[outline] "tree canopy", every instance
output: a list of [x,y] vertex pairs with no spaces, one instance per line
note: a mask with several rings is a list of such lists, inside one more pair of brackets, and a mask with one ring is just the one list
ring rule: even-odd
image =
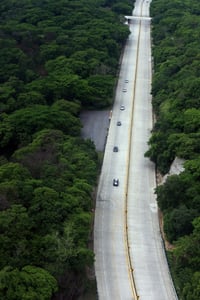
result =
[[6,267],[0,271],[0,295],[2,299],[9,300],[26,300],[31,299],[46,300],[50,299],[52,293],[57,290],[57,284],[55,278],[48,273],[48,272],[43,269],[31,266],[26,266],[20,270],[18,269],[14,269],[11,267]]
[[1,243],[0,256],[0,299],[18,300],[77,299],[87,285],[87,268],[93,266],[94,256],[90,246],[90,238],[93,221],[94,193],[99,165],[97,153],[93,141],[81,139],[81,129],[80,112],[84,109],[100,109],[110,106],[113,100],[113,89],[115,85],[120,55],[130,30],[122,23],[123,15],[132,11],[132,1],[83,0],[76,1],[66,0],[28,0],[2,0],[0,7],[0,61],[1,65],[0,76],[0,239]]
[[200,113],[199,72],[200,8],[199,1],[177,0],[173,1],[153,0],[151,5],[153,48],[154,70],[152,85],[152,102],[156,118],[156,122],[152,131],[152,135],[149,141],[149,149],[145,155],[155,162],[158,171],[163,174],[167,173],[174,158],[179,157],[185,159],[184,170],[181,174],[169,176],[164,184],[156,188],[157,199],[164,216],[164,228],[167,239],[174,245],[174,249],[168,255],[173,276],[180,299],[187,300],[199,300],[200,283],[199,278],[199,238],[200,188],[199,182],[200,178]]

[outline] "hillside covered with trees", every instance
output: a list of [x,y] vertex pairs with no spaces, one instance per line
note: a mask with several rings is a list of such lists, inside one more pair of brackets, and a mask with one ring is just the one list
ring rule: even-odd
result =
[[99,162],[93,143],[89,140],[83,140],[80,135],[82,125],[79,116],[82,109],[104,108],[112,103],[112,97],[121,51],[129,32],[128,27],[123,24],[123,15],[131,12],[133,3],[129,0],[81,0],[77,1],[67,0],[2,0],[0,8],[0,177],[0,298],[6,300],[22,300],[77,299],[84,291],[87,284],[87,269],[93,265],[94,255],[89,246],[89,239],[92,226],[93,206],[92,196],[96,182]]
[[159,172],[163,174],[167,173],[171,164],[175,157],[179,157],[185,159],[184,170],[180,175],[173,175],[168,177],[164,185],[159,186],[156,191],[159,206],[164,214],[164,228],[167,238],[173,245],[173,249],[168,254],[173,276],[180,299],[185,300],[200,300],[200,176],[200,4],[198,0],[191,1],[185,0],[154,0],[151,4],[152,27],[154,70],[152,86],[153,106],[156,116],[156,121],[149,144],[149,149],[146,154],[156,165]]

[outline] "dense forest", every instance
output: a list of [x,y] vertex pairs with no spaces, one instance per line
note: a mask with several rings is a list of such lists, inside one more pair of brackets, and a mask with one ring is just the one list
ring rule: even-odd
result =
[[149,143],[149,149],[145,155],[155,162],[158,170],[162,175],[167,173],[174,158],[179,157],[185,159],[184,170],[181,174],[169,176],[164,184],[157,187],[156,192],[159,206],[164,214],[164,228],[166,236],[172,244],[172,251],[168,252],[169,261],[179,298],[183,300],[200,300],[200,176],[200,4],[198,0],[191,1],[187,0],[153,0],[151,4],[152,27],[154,70],[152,86],[153,106],[156,116],[156,122]]
[[[0,202],[0,298],[6,300],[38,300],[77,299],[84,291],[88,284],[87,276],[88,268],[93,265],[94,255],[90,245],[90,237],[93,215],[93,194],[99,167],[98,157],[92,142],[81,138],[81,124],[79,116],[82,109],[101,109],[111,104],[120,55],[125,41],[129,33],[128,28],[123,25],[123,15],[130,14],[134,3],[129,0],[56,0],[2,0],[0,8]],[[168,177],[166,183],[156,189],[158,203],[164,215],[164,230],[174,249],[168,253],[169,261],[179,297],[183,300],[200,300],[200,157],[200,7],[199,0],[153,0],[151,5],[154,71],[152,87],[153,105],[156,116],[156,121],[149,144],[149,149],[146,155],[155,162],[159,173],[166,174],[175,156],[185,159],[184,170],[181,174]]]
[[0,184],[0,298],[4,300],[21,300],[78,299],[88,285],[88,268],[93,267],[94,255],[90,245],[90,236],[93,218],[93,195],[99,167],[98,155],[92,142],[81,138],[80,112],[84,109],[103,108],[111,104],[120,55],[129,32],[128,27],[124,25],[123,14],[130,14],[133,5],[131,0],[19,0],[1,0],[0,15]]

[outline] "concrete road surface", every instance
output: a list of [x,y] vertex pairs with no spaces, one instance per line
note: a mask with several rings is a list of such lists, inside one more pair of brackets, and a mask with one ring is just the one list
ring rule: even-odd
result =
[[[102,169],[99,184],[96,203],[94,235],[95,267],[99,300],[129,300],[133,299],[148,300],[172,300],[177,299],[169,272],[160,234],[157,210],[157,205],[154,194],[155,182],[155,173],[154,166],[148,159],[144,158],[144,153],[147,149],[147,144],[152,126],[152,114],[150,90],[151,86],[151,60],[150,37],[150,22],[148,18],[149,2],[137,0],[133,14],[138,17],[133,19],[130,28],[131,32],[125,48],[116,94],[112,117],[109,130]],[[113,179],[119,179],[119,186],[113,186]],[[118,146],[119,152],[113,152],[113,146]],[[121,121],[121,126],[117,126],[117,121]],[[124,111],[119,108],[124,105]],[[146,18],[137,18],[144,15]]]

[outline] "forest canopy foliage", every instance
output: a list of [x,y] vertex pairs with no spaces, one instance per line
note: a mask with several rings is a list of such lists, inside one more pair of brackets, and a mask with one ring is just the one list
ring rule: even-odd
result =
[[177,0],[153,0],[151,4],[153,47],[154,69],[152,86],[153,106],[156,116],[156,122],[149,143],[149,149],[146,154],[156,165],[159,171],[164,174],[169,170],[170,165],[176,156],[185,159],[184,170],[180,175],[169,176],[164,184],[156,189],[158,203],[164,215],[164,228],[167,238],[174,246],[174,250],[168,254],[178,294],[181,300],[195,300],[200,299],[200,255],[199,251],[200,237],[200,126],[200,55],[200,30],[200,4],[198,0],[191,1],[185,0],[181,1]]
[[123,24],[123,15],[131,13],[133,3],[129,0],[81,0],[77,1],[67,0],[2,0],[0,7],[0,144],[0,299],[19,300],[77,299],[87,282],[86,269],[93,265],[94,255],[89,246],[89,238],[91,230],[93,205],[92,196],[98,172],[98,160],[94,145],[90,140],[81,140],[81,125],[79,114],[83,108],[102,108],[111,105],[120,55],[129,32],[128,27]]
[[103,107],[111,103],[113,87],[120,54],[123,45],[128,34],[128,27],[123,25],[120,21],[119,13],[124,14],[131,12],[131,1],[127,0],[116,14],[114,6],[123,4],[119,1],[85,0],[78,1],[64,0],[55,1],[51,0],[43,1],[39,0],[21,1],[2,0],[0,11],[1,16],[0,29],[0,61],[1,65],[0,78],[0,92],[1,106],[0,111],[8,113],[20,108],[35,104],[50,104],[62,98],[71,101],[77,100],[86,106],[95,107]]

